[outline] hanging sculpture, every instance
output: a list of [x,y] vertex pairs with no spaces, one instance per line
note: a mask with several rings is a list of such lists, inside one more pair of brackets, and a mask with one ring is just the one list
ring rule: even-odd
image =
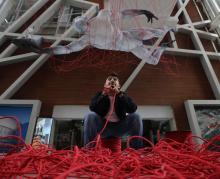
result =
[[159,38],[165,36],[166,33],[174,28],[174,26],[166,26],[165,24],[159,28],[145,27],[141,27],[127,28],[122,26],[124,20],[129,19],[133,19],[137,16],[145,16],[147,22],[153,23],[153,19],[159,20],[152,12],[142,9],[126,9],[121,11],[115,12],[111,10],[107,9],[103,9],[99,11],[98,15],[90,19],[85,16],[79,16],[75,18],[73,24],[73,28],[79,33],[83,35],[67,45],[62,46],[60,45],[53,47],[46,48],[42,48],[42,44],[45,39],[43,37],[35,35],[29,35],[23,38],[13,40],[13,43],[17,46],[24,49],[38,53],[47,53],[55,55],[69,54],[75,52],[80,51],[89,46],[92,46],[99,49],[120,51],[129,52],[133,53],[136,57],[143,60],[147,63],[155,65],[159,62],[160,57],[165,49],[164,47],[157,47],[152,53],[143,43],[154,38]]

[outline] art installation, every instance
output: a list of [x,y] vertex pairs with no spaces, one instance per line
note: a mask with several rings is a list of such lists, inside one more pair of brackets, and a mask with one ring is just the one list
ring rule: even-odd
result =
[[[0,148],[5,149],[5,152],[0,154],[0,178],[54,178],[58,179],[71,178],[118,178],[122,179],[129,178],[153,178],[158,179],[163,178],[170,179],[203,178],[216,179],[220,177],[219,147],[215,143],[219,141],[220,135],[216,136],[212,140],[208,141],[201,139],[198,137],[193,137],[199,139],[204,142],[201,146],[192,142],[192,137],[186,139],[182,142],[179,142],[170,138],[160,139],[156,145],[155,145],[149,140],[139,136],[130,137],[127,142],[127,148],[122,151],[116,146],[117,150],[115,151],[101,145],[100,136],[98,136],[94,142],[96,146],[93,148],[89,148],[86,146],[82,148],[75,147],[71,150],[56,150],[40,143],[39,141],[35,141],[32,145],[26,145],[21,136],[21,128],[17,119],[12,117],[18,125],[18,135],[0,136]],[[129,144],[136,137],[138,137],[150,145],[150,146],[137,150],[132,149]],[[14,139],[16,143],[10,144],[6,142],[6,141]]]
[[[67,127],[62,134],[58,136],[57,149],[49,145],[49,140],[52,127],[52,119],[40,118],[37,122],[32,144],[25,143],[23,131],[26,132],[28,121],[22,118],[30,116],[31,110],[25,109],[29,115],[21,115],[9,116],[7,106],[0,114],[0,136],[0,178],[53,178],[57,179],[72,178],[90,178],[95,179],[100,178],[125,179],[129,178],[178,179],[204,178],[211,179],[215,179],[220,178],[220,147],[218,144],[220,140],[219,128],[220,124],[220,109],[200,109],[196,111],[199,125],[202,131],[202,136],[207,139],[192,135],[191,131],[171,131],[165,130],[169,127],[167,121],[151,121],[151,127],[147,130],[152,130],[154,135],[152,141],[141,136],[131,136],[127,138],[126,148],[122,151],[121,148],[121,137],[110,136],[109,138],[102,137],[103,132],[107,129],[108,122],[112,122],[112,117],[114,110],[116,95],[116,91],[111,100],[113,106],[105,117],[105,123],[94,139],[80,148],[73,142],[73,138],[81,138],[73,133],[82,125],[76,125],[69,131]],[[138,1],[128,0],[126,2],[136,2],[128,8],[119,4],[126,1],[120,0],[112,0],[111,8],[100,10],[96,17],[90,18],[83,15],[75,18],[72,26],[80,37],[67,45],[61,45],[45,48],[43,47],[45,39],[42,36],[31,33],[22,38],[14,39],[13,42],[18,47],[41,54],[46,53],[52,55],[64,55],[80,51],[90,46],[102,50],[130,52],[147,63],[154,65],[158,64],[165,47],[156,44],[152,50],[146,46],[147,42],[155,39],[162,38],[171,30],[175,30],[175,19],[170,20],[168,18],[175,5],[176,0],[143,0],[144,7],[136,6]],[[64,146],[60,139],[61,137],[66,140],[70,136],[66,133],[71,133],[71,148],[66,150],[62,148],[59,149],[60,145]],[[130,145],[134,139],[141,140],[148,145],[136,150]],[[163,8],[149,7],[150,3],[157,5],[151,2],[160,2]],[[10,120],[15,124],[12,128],[7,121]],[[164,127],[164,138],[160,133]],[[60,128],[64,128],[61,123],[57,122]],[[159,25],[151,25],[158,21],[160,21]],[[207,115],[211,119],[207,122]],[[157,13],[160,8],[161,14]],[[106,88],[104,94],[108,93]],[[115,9],[113,5],[117,5]]]
[[103,9],[99,11],[98,15],[90,19],[85,16],[79,16],[75,18],[73,23],[73,27],[79,34],[83,35],[69,44],[64,46],[58,46],[46,48],[42,48],[42,44],[45,40],[43,37],[35,35],[28,35],[23,38],[13,40],[14,44],[21,48],[38,53],[47,53],[55,55],[59,55],[68,54],[80,51],[89,46],[105,50],[112,50],[119,51],[130,52],[140,59],[146,61],[146,63],[155,65],[158,64],[160,58],[165,48],[163,47],[157,47],[152,53],[143,43],[154,38],[159,38],[164,36],[169,31],[174,29],[176,25],[168,25],[163,24],[160,28],[144,27],[124,28],[121,24],[125,23],[124,20],[129,19],[135,18],[137,16],[145,16],[146,23],[153,23],[154,19],[158,21],[158,17],[156,15],[149,11],[141,9],[126,9],[121,11],[115,12],[111,10],[107,9]]

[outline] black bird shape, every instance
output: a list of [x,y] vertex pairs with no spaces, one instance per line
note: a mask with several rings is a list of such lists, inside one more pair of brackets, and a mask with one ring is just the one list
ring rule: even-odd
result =
[[141,15],[145,15],[147,17],[148,21],[149,22],[153,23],[153,18],[157,20],[158,20],[158,17],[157,17],[151,12],[147,10],[139,9],[127,9],[125,10],[124,10],[121,12],[122,16],[122,18],[128,17],[132,17]]

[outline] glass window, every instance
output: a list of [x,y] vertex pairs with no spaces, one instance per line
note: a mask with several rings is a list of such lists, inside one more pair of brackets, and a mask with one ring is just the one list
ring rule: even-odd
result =
[[78,119],[80,120],[56,120],[55,123],[54,144],[53,142],[55,148],[58,150],[63,149],[71,149],[76,145],[82,147],[83,145],[83,129],[82,120]]

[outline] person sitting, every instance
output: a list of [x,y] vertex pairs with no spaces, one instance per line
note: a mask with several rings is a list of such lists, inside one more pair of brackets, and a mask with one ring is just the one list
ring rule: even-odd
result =
[[[93,97],[91,101],[90,108],[91,112],[86,115],[84,119],[84,145],[85,145],[94,140],[96,136],[100,133],[105,125],[106,121],[108,122],[106,127],[101,134],[101,138],[123,137],[123,135],[136,136],[142,136],[143,131],[143,127],[142,120],[139,115],[135,111],[137,110],[137,106],[131,98],[124,92],[120,90],[120,84],[118,76],[115,72],[108,75],[108,76],[104,85],[103,91],[97,92],[97,94]],[[130,147],[135,148],[133,149],[138,149],[142,147],[142,141],[136,138],[131,140]]]

